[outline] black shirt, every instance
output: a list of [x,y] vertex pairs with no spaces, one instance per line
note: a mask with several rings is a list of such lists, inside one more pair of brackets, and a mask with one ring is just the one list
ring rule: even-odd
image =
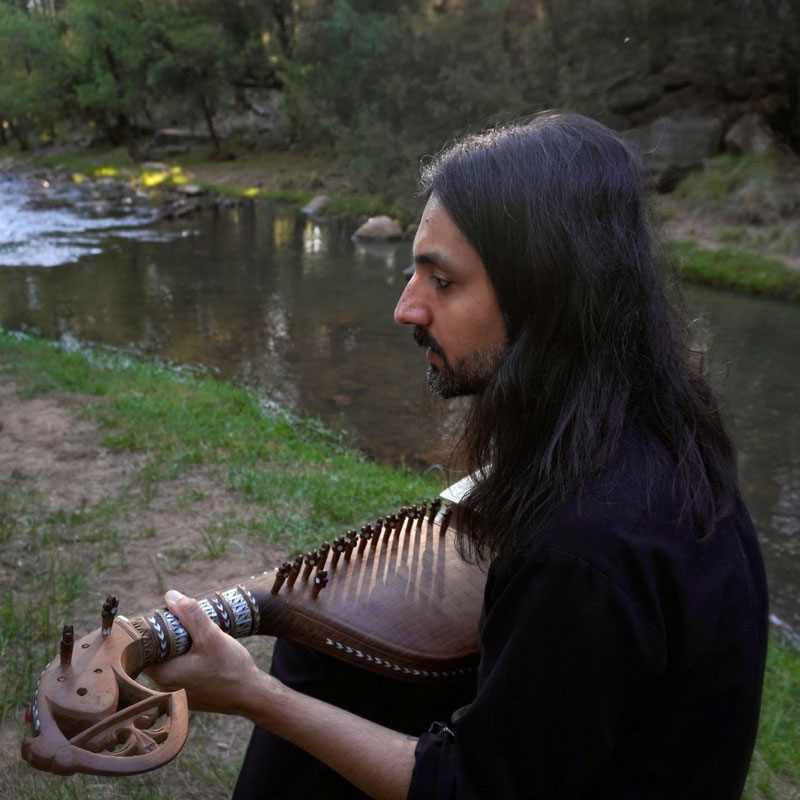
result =
[[536,531],[523,534],[518,553],[495,562],[490,569],[480,630],[481,658],[476,699],[419,739],[409,799],[572,798],[651,800],[732,799],[740,798],[757,730],[767,637],[767,593],[762,561],[749,513],[741,503],[708,534],[699,538],[691,519],[681,515],[668,458],[658,444],[635,442],[611,465],[584,486],[576,500],[552,513]]

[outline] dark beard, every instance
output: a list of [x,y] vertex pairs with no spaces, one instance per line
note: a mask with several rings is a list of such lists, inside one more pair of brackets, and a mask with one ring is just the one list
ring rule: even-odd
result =
[[417,326],[414,331],[414,340],[421,346],[429,348],[443,360],[443,368],[438,368],[430,363],[426,374],[429,391],[445,399],[480,394],[496,372],[506,352],[506,344],[502,342],[483,349],[477,350],[459,358],[452,367],[438,343],[425,329]]

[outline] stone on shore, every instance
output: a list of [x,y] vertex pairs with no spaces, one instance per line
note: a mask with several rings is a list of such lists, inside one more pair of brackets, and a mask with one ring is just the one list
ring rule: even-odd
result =
[[183,196],[194,197],[201,195],[205,192],[205,188],[192,184],[185,184],[177,186],[177,192]]
[[651,171],[656,189],[661,192],[671,191],[678,182],[690,172],[701,169],[705,160],[719,152],[722,136],[722,122],[714,116],[689,116],[684,118],[660,117],[645,128],[629,132],[639,143],[647,155],[646,160]]
[[385,215],[380,215],[369,219],[359,227],[351,237],[353,241],[392,241],[402,238],[403,231],[396,221]]
[[763,154],[779,151],[778,139],[763,115],[757,112],[749,112],[740,117],[727,131],[724,138],[724,142],[727,149],[736,153],[746,153]]
[[403,239],[409,241],[414,239],[416,234],[419,227],[419,223],[410,223],[406,228],[403,233]]
[[324,195],[317,195],[305,205],[301,209],[302,212],[311,216],[320,216],[324,210],[328,205],[330,201],[328,197]]

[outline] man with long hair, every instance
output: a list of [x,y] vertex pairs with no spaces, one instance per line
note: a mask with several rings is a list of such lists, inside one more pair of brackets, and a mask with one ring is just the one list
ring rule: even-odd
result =
[[[426,348],[429,389],[443,397],[470,396],[458,449],[474,482],[460,505],[460,547],[465,555],[490,564],[480,625],[480,660],[476,687],[443,717],[428,718],[411,737],[297,691],[258,670],[242,646],[219,632],[193,600],[168,592],[167,603],[188,629],[194,642],[190,653],[156,669],[159,683],[186,687],[194,707],[243,715],[313,756],[369,796],[384,798],[729,798],[740,798],[756,735],[766,648],[767,620],[766,584],[757,539],[738,488],[734,449],[724,429],[714,397],[669,296],[648,221],[643,165],[623,137],[583,116],[549,113],[458,142],[424,170],[421,185],[428,198],[414,246],[415,273],[397,304],[395,319],[413,326],[416,342]],[[240,796],[308,796],[276,793],[252,774]],[[280,645],[277,656],[286,663],[293,646]],[[208,681],[209,659],[215,664],[215,681]],[[264,763],[274,764],[263,742]]]

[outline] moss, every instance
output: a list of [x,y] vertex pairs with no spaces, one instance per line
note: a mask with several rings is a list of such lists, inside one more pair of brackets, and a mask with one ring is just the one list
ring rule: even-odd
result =
[[685,279],[707,285],[733,289],[751,294],[796,301],[800,301],[800,272],[775,259],[771,259],[748,251],[727,247],[716,250],[701,249],[694,241],[674,242],[680,273]]

